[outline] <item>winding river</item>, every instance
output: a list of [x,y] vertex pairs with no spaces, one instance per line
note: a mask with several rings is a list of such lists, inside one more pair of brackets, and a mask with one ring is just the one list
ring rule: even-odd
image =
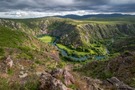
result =
[[85,61],[89,59],[101,60],[105,58],[105,56],[94,56],[96,55],[90,56],[85,56],[79,57],[67,55],[69,54],[64,50],[58,47],[57,44],[58,39],[55,39],[54,42],[50,43],[53,45],[57,47],[60,52],[62,57],[65,57],[71,60],[76,61]]

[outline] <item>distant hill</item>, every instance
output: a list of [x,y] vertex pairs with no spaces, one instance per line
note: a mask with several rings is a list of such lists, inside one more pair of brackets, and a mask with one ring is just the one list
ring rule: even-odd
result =
[[67,18],[76,19],[80,19],[93,18],[93,17],[98,18],[109,18],[120,17],[124,17],[127,16],[125,17],[129,16],[133,16],[135,15],[131,15],[125,14],[126,15],[120,14],[104,14],[90,15],[84,15],[82,16],[71,14],[63,16],[56,16],[54,17]]

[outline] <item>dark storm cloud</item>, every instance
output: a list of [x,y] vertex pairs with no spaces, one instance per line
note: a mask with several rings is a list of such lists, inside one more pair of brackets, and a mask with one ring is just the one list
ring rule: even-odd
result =
[[30,11],[39,11],[43,12],[48,11],[65,11],[82,10],[91,10],[95,11],[99,12],[97,11],[110,12],[110,11],[117,12],[135,12],[135,0],[0,0],[0,12],[5,11],[21,10]]

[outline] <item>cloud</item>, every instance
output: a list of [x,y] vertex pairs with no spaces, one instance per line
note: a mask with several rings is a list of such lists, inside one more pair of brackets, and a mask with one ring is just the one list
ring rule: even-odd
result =
[[75,12],[82,11],[82,10],[88,12],[86,11],[101,12],[105,12],[107,13],[112,12],[133,13],[135,12],[135,0],[0,0],[0,12],[8,12],[13,13],[14,11],[17,12],[20,10],[20,11],[29,12],[29,11],[34,12],[45,13],[49,12],[53,13],[62,12],[73,12],[71,13]]
[[[92,10],[84,10],[70,11],[62,11],[54,12],[56,11],[52,12],[42,12],[28,11],[24,11],[18,10],[16,11],[4,12],[0,12],[0,18],[35,18],[39,17],[54,16],[58,15],[65,16],[63,15],[73,14],[81,16],[83,15],[96,14],[112,14],[117,12],[105,12],[99,11],[101,12],[96,12]],[[124,12],[126,13],[122,12],[118,12],[116,13],[127,14],[135,15],[135,13],[133,12]]]
[[133,4],[134,3],[135,5],[135,0],[110,0],[109,4],[110,3],[115,4],[117,5],[122,4]]

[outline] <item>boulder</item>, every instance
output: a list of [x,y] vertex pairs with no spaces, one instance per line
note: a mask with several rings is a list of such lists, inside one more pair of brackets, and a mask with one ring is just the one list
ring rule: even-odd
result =
[[66,69],[57,69],[52,71],[51,74],[53,77],[64,80],[64,84],[67,86],[73,84],[74,84],[75,81],[73,75],[67,70],[69,69],[64,68]]
[[21,71],[19,77],[20,78],[24,78],[28,76],[28,74]]
[[67,88],[62,82],[51,75],[52,74],[47,73],[43,73],[40,78],[40,85],[39,90],[71,90]]
[[13,64],[13,60],[11,59],[10,54],[5,61],[7,68],[12,68]]
[[65,85],[69,85],[74,84],[75,80],[74,81],[73,75],[66,70],[65,69],[63,73],[64,79],[64,81]]
[[[86,90],[106,90],[104,89],[100,86],[102,83],[102,81],[97,79],[93,79],[89,77],[84,77],[85,81],[86,79],[87,85]],[[109,90],[110,90],[110,89],[109,88]]]

